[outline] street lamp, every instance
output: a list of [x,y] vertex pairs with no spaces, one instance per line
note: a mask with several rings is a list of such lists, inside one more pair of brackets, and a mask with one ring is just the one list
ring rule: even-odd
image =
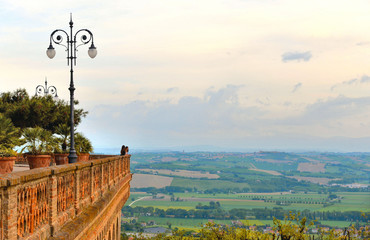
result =
[[46,96],[50,94],[52,96],[56,99],[58,98],[57,91],[56,87],[54,86],[47,86],[47,78],[45,78],[45,87],[41,85],[39,85],[36,87],[36,91],[35,96]]
[[[52,44],[54,43],[65,47],[67,52],[67,63],[70,67],[70,85],[69,89],[70,93],[70,123],[71,127],[70,134],[70,144],[69,163],[73,163],[77,162],[77,156],[74,145],[74,91],[75,89],[73,79],[73,65],[76,65],[76,56],[77,48],[81,46],[81,45],[85,45],[91,42],[91,46],[89,47],[88,54],[91,58],[95,58],[97,51],[95,45],[94,47],[93,34],[87,29],[79,29],[73,36],[73,27],[72,14],[70,14],[70,20],[69,24],[70,28],[70,36],[65,30],[59,29],[53,31],[50,36],[50,44],[46,52],[47,56],[51,59],[57,54]],[[81,36],[78,43],[77,40],[77,36]],[[63,39],[62,35],[66,36],[66,40]]]

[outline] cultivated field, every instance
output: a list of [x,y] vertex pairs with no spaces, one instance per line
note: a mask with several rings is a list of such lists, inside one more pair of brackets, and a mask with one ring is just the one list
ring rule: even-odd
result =
[[158,174],[169,175],[185,177],[194,178],[202,178],[213,179],[217,179],[220,177],[216,174],[211,174],[208,172],[193,171],[185,170],[178,170],[172,171],[174,170],[160,169],[137,169],[137,170],[150,173],[153,174]]
[[300,163],[297,170],[301,172],[311,172],[315,173],[316,172],[320,172],[324,173],[325,171],[325,163],[315,163],[312,162],[308,163]]
[[255,161],[263,162],[276,163],[290,163],[293,161],[284,160],[268,159],[255,158]]
[[178,158],[172,157],[165,157],[160,160],[164,162],[169,162],[178,160]]
[[[149,207],[161,209],[166,211],[170,208],[187,210],[202,211],[203,207],[216,203],[222,211],[227,211],[231,214],[247,211],[254,214],[243,216],[248,223],[254,225],[272,225],[271,217],[262,216],[264,211],[274,211],[281,218],[282,212],[296,211],[303,212],[311,211],[315,214],[325,214],[337,217],[332,219],[341,219],[333,212],[336,211],[351,215],[350,211],[370,213],[370,196],[369,189],[365,187],[369,182],[370,153],[353,155],[328,153],[322,154],[311,153],[305,154],[297,154],[274,152],[260,152],[247,154],[241,153],[220,153],[202,152],[196,153],[172,152],[170,153],[143,153],[133,157],[135,164],[131,165],[134,176],[132,187],[141,192],[131,192],[131,196],[126,205],[136,200],[131,206],[139,211],[143,207]],[[147,219],[153,220],[165,227],[170,223],[175,227],[186,229],[196,228],[209,220],[205,214],[201,219],[188,219],[195,216],[189,215],[183,219],[170,217],[175,215],[167,214],[162,218],[155,214],[150,216],[146,213],[136,214],[140,221]],[[335,227],[348,227],[352,220],[347,221],[326,221],[322,223]],[[344,183],[352,184],[363,183],[362,189],[352,189],[344,187]],[[329,181],[336,181],[337,185],[330,185]],[[158,189],[137,189],[141,188],[154,187]],[[228,224],[232,223],[227,219]]]
[[171,186],[179,186],[189,188],[196,188],[199,190],[203,190],[210,189],[214,188],[225,189],[232,187],[246,188],[250,188],[248,183],[236,183],[231,181],[217,180],[209,180],[191,179],[191,181],[188,179],[178,178],[174,178],[173,183],[172,181]]
[[168,186],[170,186],[173,180],[173,178],[171,177],[160,176],[148,174],[133,174],[133,177],[131,183],[131,187],[134,188],[140,188],[149,187],[162,188]]

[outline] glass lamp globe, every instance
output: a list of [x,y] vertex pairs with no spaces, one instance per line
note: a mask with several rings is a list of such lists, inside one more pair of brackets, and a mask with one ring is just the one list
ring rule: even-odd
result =
[[56,52],[52,45],[50,45],[46,52],[47,56],[51,59],[55,57],[54,56],[56,55]]
[[88,55],[92,58],[95,58],[97,54],[97,52],[96,48],[93,43],[92,44],[89,49],[88,51]]

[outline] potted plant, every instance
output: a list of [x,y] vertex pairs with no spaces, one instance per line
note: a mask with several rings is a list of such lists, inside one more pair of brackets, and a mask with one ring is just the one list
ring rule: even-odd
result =
[[58,137],[56,139],[58,144],[57,145],[54,150],[54,158],[56,165],[59,165],[68,164],[68,157],[67,142],[70,131],[70,127],[66,124],[61,124],[57,126],[55,130]]
[[25,142],[21,138],[21,131],[13,125],[12,121],[1,114],[0,115],[0,174],[8,173],[12,172],[14,164],[17,158],[17,153],[14,149],[14,147],[22,145]]
[[77,153],[78,157],[78,160],[76,161],[88,161],[89,159],[90,154],[93,150],[93,148],[90,140],[87,138],[81,133],[76,133],[75,136],[75,149]]
[[51,159],[51,155],[56,146],[57,143],[55,138],[50,131],[44,129],[40,127],[33,128],[28,128],[23,131],[23,137],[26,142],[26,146],[21,150],[27,149],[26,158],[29,164],[30,169],[50,166]]

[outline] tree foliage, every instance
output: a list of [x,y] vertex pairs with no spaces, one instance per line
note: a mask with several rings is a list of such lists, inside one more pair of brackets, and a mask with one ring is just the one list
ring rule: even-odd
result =
[[[65,100],[54,100],[50,95],[42,97],[36,96],[30,97],[25,89],[18,89],[13,92],[5,92],[0,95],[0,113],[3,113],[6,117],[10,118],[15,126],[24,129],[30,127],[41,127],[55,134],[57,126],[64,124],[70,125],[70,106]],[[86,116],[88,112],[81,109],[74,109],[74,122],[76,127],[81,122],[82,118]],[[75,105],[78,105],[78,101],[75,101]]]
[[57,142],[55,137],[53,136],[51,132],[40,127],[37,127],[33,128],[28,128],[24,129],[23,134],[23,136],[26,142],[26,146],[23,148],[27,149],[28,153],[34,155],[50,154],[54,152],[54,150],[57,146]]
[[21,139],[20,140],[21,134],[20,129],[16,128],[13,124],[9,118],[7,118],[1,114],[0,115],[0,157],[4,157],[15,156],[16,153],[13,148],[21,145],[25,142]]
[[173,216],[177,218],[213,219],[243,220],[248,216],[253,216],[257,219],[264,220],[272,220],[273,218],[282,219],[287,215],[293,214],[297,214],[310,220],[320,219],[320,220],[351,221],[355,222],[357,221],[366,222],[370,217],[370,212],[363,213],[359,211],[311,211],[306,209],[300,212],[293,210],[292,211],[281,208],[283,207],[265,208],[255,208],[251,209],[235,208],[228,210],[221,208],[219,201],[218,203],[210,202],[209,205],[197,205],[195,209],[188,209],[190,210],[175,208],[168,208],[165,210],[151,207],[133,206],[135,207],[127,206],[123,206],[122,213],[127,216],[133,216],[138,215],[143,216],[147,214],[157,217],[169,217]]
[[89,153],[93,152],[93,149],[91,141],[87,138],[81,133],[76,133],[75,136],[75,149],[77,153],[77,154],[82,153]]
[[55,150],[56,153],[67,153],[67,147],[70,134],[70,130],[71,130],[70,126],[66,123],[62,124],[60,124],[56,127],[55,132],[55,133],[57,136],[57,140],[59,145]]

